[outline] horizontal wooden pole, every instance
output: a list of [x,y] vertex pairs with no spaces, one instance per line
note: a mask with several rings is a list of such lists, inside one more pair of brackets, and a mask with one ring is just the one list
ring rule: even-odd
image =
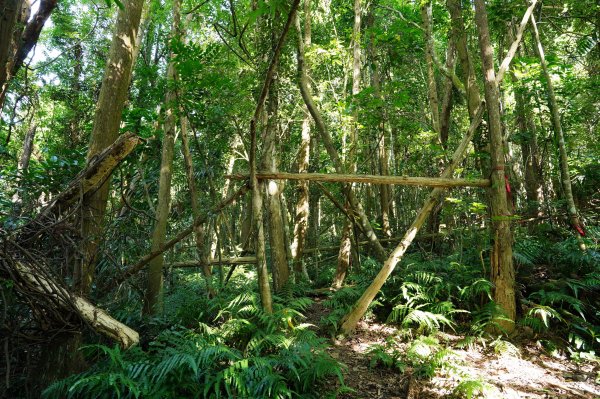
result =
[[[325,173],[297,173],[275,172],[257,172],[257,178],[263,180],[301,180],[331,182],[356,183],[362,183],[388,185],[422,186],[433,187],[490,187],[490,179],[474,179],[452,178],[430,177],[393,176],[371,175],[364,175]],[[248,179],[250,175],[244,174],[225,175],[226,178],[236,180]]]
[[[331,246],[314,248],[307,248],[303,250],[303,254],[309,254],[317,252],[326,252],[330,251],[339,250],[340,245],[335,246]],[[429,234],[423,234],[415,236],[415,240],[422,240],[435,238],[440,237],[446,236],[442,233],[431,233]],[[398,242],[403,238],[399,237],[394,237],[388,238],[378,240],[382,243],[390,242],[395,243],[393,242]],[[360,241],[357,245],[365,245],[369,244],[369,241]]]
[[[209,260],[209,264],[214,265],[220,264],[225,265],[255,264],[257,259],[253,256],[248,256],[246,257],[237,257],[217,259],[213,259]],[[199,260],[189,260],[191,261],[174,262],[166,267],[179,268],[186,268],[201,267],[201,264]]]

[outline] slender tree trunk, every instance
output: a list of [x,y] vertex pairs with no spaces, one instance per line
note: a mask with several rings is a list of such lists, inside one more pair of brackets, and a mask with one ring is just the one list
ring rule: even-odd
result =
[[[163,246],[166,239],[167,224],[171,207],[171,186],[177,118],[177,109],[176,104],[177,96],[175,88],[170,87],[165,96],[165,111],[164,136],[162,146],[161,162],[158,189],[158,201],[156,209],[156,217],[152,240],[152,252]],[[143,311],[144,315],[152,315],[162,312],[164,252],[151,260],[148,266],[148,272]],[[174,40],[180,37],[180,0],[175,0],[173,4],[173,24],[171,32],[171,39]],[[176,83],[177,73],[175,65],[175,54],[171,53],[170,61],[167,70],[167,80],[172,85]]]
[[475,20],[479,35],[479,44],[483,67],[485,95],[488,113],[488,127],[490,140],[491,174],[492,186],[490,190],[490,204],[492,224],[491,278],[494,285],[494,300],[503,310],[510,321],[504,320],[498,320],[498,324],[505,330],[509,332],[513,330],[516,316],[515,287],[515,278],[512,254],[512,233],[510,225],[511,214],[508,205],[505,178],[505,157],[501,123],[499,89],[494,68],[493,50],[491,44],[489,33],[487,14],[484,0],[475,0]]
[[[186,116],[181,116],[180,120],[182,141],[182,151],[184,159],[187,180],[190,193],[190,197],[193,217],[195,221],[201,216],[198,192],[196,184],[192,156],[189,148],[188,129],[188,122]],[[198,257],[207,285],[208,296],[213,298],[216,294],[212,281],[212,271],[208,258],[206,240],[206,226],[203,224],[198,224],[194,226],[194,235]]]
[[[352,87],[353,103],[357,101],[356,96],[360,93],[361,79],[361,15],[362,13],[361,0],[354,0],[353,50]],[[342,233],[336,273],[332,283],[332,288],[340,288],[346,275],[351,263],[352,247],[352,222],[346,218]],[[349,147],[347,160],[348,168],[353,175],[357,172],[357,158],[358,136],[359,125],[358,116],[358,106],[354,107],[350,131]],[[349,191],[354,191],[353,185],[349,184],[346,188]],[[351,204],[347,201],[346,209],[351,208]]]
[[[527,203],[526,208],[526,212],[529,217],[535,218],[541,215],[540,210],[540,206],[542,199],[542,189],[540,181],[540,167],[539,152],[537,142],[537,134],[535,124],[532,117],[532,113],[527,104],[527,90],[523,87],[519,87],[517,78],[514,73],[510,75],[516,87],[515,90],[515,102],[517,127],[520,133],[519,138],[522,154],[523,170]],[[534,226],[535,220],[529,226]]]
[[[305,245],[309,219],[309,186],[308,181],[299,181],[297,189],[297,199],[295,216],[294,233],[293,241],[291,246],[293,259],[293,266],[297,282],[303,278],[309,279],[303,264],[303,252]],[[309,112],[305,109],[301,133],[301,141],[297,157],[298,173],[304,173],[308,172],[310,162],[311,118]],[[298,40],[303,40],[303,44],[305,48],[311,46],[311,4],[310,0],[305,0],[304,5],[304,34],[302,39],[302,30],[297,15],[296,28]]]
[[0,116],[1,116],[8,85],[12,76],[12,72],[15,61],[15,57],[24,25],[29,17],[29,2],[21,0],[0,0],[0,39],[0,77]]
[[544,50],[540,38],[535,18],[532,13],[531,20],[533,34],[536,44],[534,47],[539,58],[546,84],[548,103],[552,118],[552,124],[556,139],[558,142],[560,173],[564,196],[567,203],[567,210],[572,227],[577,231],[576,235],[579,243],[580,250],[586,250],[585,244],[582,238],[584,234],[583,226],[579,218],[576,206],[573,198],[570,174],[568,167],[568,157],[566,147],[565,137],[560,118],[560,113],[552,81],[545,58]]
[[[309,184],[309,215],[307,237],[308,246],[314,248],[318,246],[320,234],[320,201],[321,191],[317,188],[315,184]],[[311,147],[310,149],[312,153],[309,171],[313,172],[319,170],[319,152],[318,139],[316,135],[311,136]],[[318,258],[319,254],[318,253],[313,256],[312,268],[314,272],[314,276],[318,276]]]
[[[389,175],[390,147],[390,137],[388,137],[387,114],[385,107],[385,100],[381,92],[381,76],[379,64],[376,55],[375,34],[371,32],[368,45],[368,49],[371,67],[372,85],[375,96],[380,102],[378,115],[380,119],[377,132],[378,136],[378,148],[377,148],[379,167],[379,173],[383,176]],[[390,211],[391,185],[379,185],[379,202],[381,213],[381,222],[382,234],[386,239],[392,236],[390,221]],[[374,6],[372,3],[368,17],[368,24],[369,28],[373,28],[374,24]]]
[[456,43],[456,48],[462,71],[467,99],[468,110],[471,120],[474,116],[481,102],[479,91],[470,54],[468,48],[468,42],[462,12],[460,0],[447,0],[447,6],[451,16],[452,34]]
[[18,163],[18,169],[20,176],[19,188],[13,197],[13,214],[18,217],[21,214],[23,198],[23,193],[25,193],[25,174],[27,173],[33,149],[34,140],[37,129],[37,125],[33,123],[28,130],[24,140],[22,153]]
[[[285,242],[285,233],[281,202],[282,181],[270,180],[266,182],[267,194],[267,202],[269,214],[268,220],[274,291],[279,293],[287,283],[289,279],[289,272]],[[268,118],[263,145],[263,157],[261,170],[265,170],[271,172],[277,172],[277,166],[279,157],[276,144],[279,140],[278,127],[278,100],[277,92],[278,88],[275,82],[271,86],[271,91],[268,100],[267,112]]]
[[272,313],[272,300],[269,283],[265,252],[265,242],[263,222],[262,203],[262,185],[260,185],[256,175],[257,124],[263,110],[265,100],[270,89],[286,37],[291,25],[295,20],[296,11],[300,0],[294,0],[291,6],[287,19],[272,56],[270,64],[266,72],[265,80],[259,96],[253,116],[250,122],[250,155],[249,159],[250,175],[250,182],[252,186],[252,209],[253,217],[256,233],[256,250],[258,282],[262,305],[265,312]]
[[[414,239],[418,231],[422,226],[439,200],[444,191],[444,188],[436,188],[430,193],[421,209],[398,245],[384,263],[380,271],[369,286],[350,311],[342,318],[341,333],[348,334],[354,330],[358,322],[364,315],[375,297],[389,276],[393,271]],[[482,107],[480,107],[462,141],[455,151],[452,159],[442,174],[442,177],[451,177],[455,169],[464,158],[470,142],[478,126],[481,119]]]
[[[193,219],[198,220],[201,216],[200,203],[194,170],[194,166],[189,143],[189,122],[183,111],[184,111],[180,105],[180,122],[182,142],[182,153],[184,160],[186,175],[190,192],[190,197]],[[213,285],[212,269],[209,263],[208,249],[206,241],[206,232],[207,228],[206,224],[194,224],[194,236],[198,258],[207,286],[207,291],[209,298],[216,297],[216,292]],[[223,190],[222,200],[228,196],[229,186],[229,181],[226,181]],[[185,28],[181,28],[181,35],[187,44]],[[234,157],[232,157],[231,166],[227,169],[230,174],[233,167]],[[178,89],[177,94],[180,97],[184,95],[183,90]],[[190,14],[184,25],[189,23]],[[234,140],[233,146],[235,149],[237,141]]]
[[[143,0],[126,0],[122,2],[124,7],[118,11],[117,21],[97,105],[87,158],[89,162],[95,156],[114,142],[118,135],[122,112],[128,93],[129,82],[131,78],[135,48],[143,5]],[[83,256],[82,264],[76,266],[74,272],[74,284],[76,291],[85,295],[89,293],[94,276],[97,253],[103,229],[103,222],[107,204],[110,182],[108,180],[102,187],[93,194],[85,198],[82,207],[82,235],[86,240],[83,244],[82,252]]]
[[[440,141],[444,149],[447,149],[447,145],[450,126],[450,121],[453,104],[453,84],[452,79],[447,77],[444,82],[444,89],[440,115]],[[448,46],[446,54],[446,64],[445,66],[447,70],[454,72],[455,62],[456,61],[455,56],[456,48],[454,38],[451,36],[448,42]]]
[[427,66],[428,84],[428,94],[432,126],[437,135],[440,136],[440,121],[439,104],[434,66],[434,47],[432,23],[432,1],[428,1],[421,6],[421,14],[425,36],[426,49],[425,56]]
[[22,174],[26,173],[28,169],[33,149],[34,140],[37,129],[37,125],[33,123],[28,130],[24,140],[23,147],[23,151],[19,160],[18,165],[19,172]]
[[[298,53],[299,71],[299,84],[301,93],[304,101],[315,123],[315,127],[318,132],[320,137],[337,173],[344,173],[345,169],[329,132],[321,115],[319,110],[314,102],[308,83],[308,79],[303,62],[304,57],[303,49],[299,49]],[[353,191],[349,190],[345,186],[344,190],[347,196],[352,209],[357,214],[361,226],[365,233],[378,260],[384,261],[386,257],[385,251],[378,239],[366,215],[362,206],[358,201]]]

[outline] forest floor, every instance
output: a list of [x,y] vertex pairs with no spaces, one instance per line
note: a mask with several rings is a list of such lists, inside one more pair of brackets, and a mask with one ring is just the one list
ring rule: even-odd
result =
[[[409,367],[403,374],[393,368],[371,367],[368,352],[373,345],[383,345],[386,339],[399,331],[391,326],[370,321],[361,321],[352,337],[342,340],[331,338],[330,354],[347,366],[344,373],[345,383],[353,392],[343,393],[341,398],[346,399],[364,398],[373,399],[381,398],[392,399],[428,399],[451,398],[453,390],[459,383],[458,374],[469,375],[469,379],[484,381],[490,385],[487,398],[508,399],[600,399],[600,386],[594,382],[599,371],[590,365],[579,365],[563,357],[551,356],[530,340],[523,340],[515,346],[520,350],[518,354],[496,354],[492,348],[479,345],[475,348],[461,349],[454,345],[461,337],[441,333],[437,336],[442,344],[452,348],[458,358],[456,362],[459,372],[447,373],[439,373],[433,378],[428,380],[413,378]],[[314,304],[308,312],[308,322],[318,325],[321,318],[327,315],[330,311],[322,304],[323,298],[315,298]]]

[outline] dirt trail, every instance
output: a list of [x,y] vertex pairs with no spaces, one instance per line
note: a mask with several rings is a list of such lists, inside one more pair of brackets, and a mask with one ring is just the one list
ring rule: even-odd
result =
[[[331,338],[330,354],[347,366],[344,376],[346,385],[355,391],[342,394],[339,398],[346,399],[364,398],[369,399],[431,399],[450,398],[453,390],[460,382],[456,374],[469,375],[471,379],[480,379],[489,384],[488,399],[600,399],[600,386],[595,381],[600,365],[594,370],[589,364],[579,367],[575,363],[564,358],[550,356],[540,348],[530,343],[526,343],[518,347],[520,354],[495,354],[493,349],[478,347],[470,349],[453,348],[458,358],[457,372],[444,375],[437,374],[432,380],[416,380],[409,372],[401,373],[395,370],[378,367],[371,369],[367,352],[372,345],[384,343],[386,338],[398,332],[394,327],[369,321],[359,323],[355,334],[350,338],[340,341]],[[323,298],[318,297],[307,314],[308,318],[307,322],[318,325],[321,318],[329,314],[329,310],[322,305]],[[440,343],[451,346],[462,337],[441,334]]]

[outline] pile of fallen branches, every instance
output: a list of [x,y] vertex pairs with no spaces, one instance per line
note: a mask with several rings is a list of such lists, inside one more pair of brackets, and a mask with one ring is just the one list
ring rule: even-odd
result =
[[[97,332],[117,342],[123,347],[128,347],[140,341],[138,333],[115,319],[83,297],[75,294],[69,288],[69,278],[74,265],[80,258],[81,239],[77,226],[82,200],[100,188],[119,164],[141,141],[135,134],[124,134],[108,148],[92,159],[63,192],[58,195],[32,219],[17,229],[10,231],[0,231],[0,282],[3,286],[1,300],[3,304],[3,335],[15,339],[37,341],[49,340],[55,335],[69,331],[80,331],[87,325]],[[19,319],[8,320],[8,306],[26,305],[28,313],[19,315]],[[10,288],[10,298],[5,293],[4,288]]]

